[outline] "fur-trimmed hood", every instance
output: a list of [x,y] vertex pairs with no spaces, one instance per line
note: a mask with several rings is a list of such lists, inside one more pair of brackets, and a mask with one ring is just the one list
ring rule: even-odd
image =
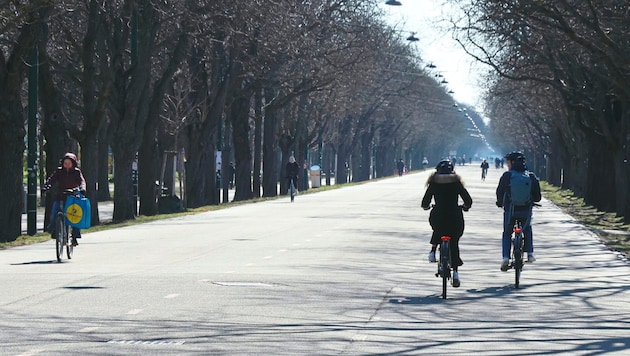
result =
[[426,183],[426,187],[427,186],[431,183],[441,184],[445,184],[454,183],[458,181],[462,183],[463,186],[463,182],[462,177],[455,173],[447,174],[440,174],[436,172],[433,172],[429,177]]

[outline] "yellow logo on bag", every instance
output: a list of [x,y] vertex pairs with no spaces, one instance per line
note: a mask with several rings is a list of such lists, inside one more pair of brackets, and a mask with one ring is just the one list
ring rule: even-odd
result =
[[80,205],[76,204],[72,204],[66,208],[66,216],[69,221],[73,224],[78,224],[81,220],[83,216],[83,210]]

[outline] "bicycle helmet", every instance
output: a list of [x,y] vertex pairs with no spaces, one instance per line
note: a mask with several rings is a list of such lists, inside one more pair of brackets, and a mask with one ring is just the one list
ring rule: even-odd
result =
[[515,161],[519,160],[521,161],[525,161],[526,157],[525,156],[522,152],[518,151],[512,151],[504,156],[504,158],[511,161]]
[[442,160],[437,164],[436,169],[437,173],[440,174],[449,174],[453,173],[454,167],[452,163],[448,160]]

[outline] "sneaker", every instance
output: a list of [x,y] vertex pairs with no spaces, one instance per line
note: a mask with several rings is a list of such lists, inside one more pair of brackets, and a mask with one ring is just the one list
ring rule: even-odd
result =
[[452,282],[453,287],[457,288],[460,287],[460,282],[459,275],[457,271],[455,271],[454,273],[453,271]]
[[71,243],[73,247],[75,247],[79,245],[77,239],[73,237],[71,240]]
[[535,255],[532,253],[528,253],[528,257],[527,261],[528,263],[532,263],[536,261]]
[[507,271],[509,268],[509,259],[505,258],[504,258],[500,268],[503,272]]
[[428,256],[428,257],[429,262],[433,262],[431,263],[437,262],[435,252],[431,251]]

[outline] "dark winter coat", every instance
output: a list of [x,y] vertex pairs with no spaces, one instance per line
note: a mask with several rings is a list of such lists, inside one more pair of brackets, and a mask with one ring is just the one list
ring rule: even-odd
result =
[[[59,200],[63,199],[63,191],[69,189],[78,189],[82,191],[86,191],[86,181],[81,171],[77,166],[77,157],[73,154],[70,153],[65,155],[62,160],[62,164],[47,180],[44,185],[45,189],[55,188],[54,197],[55,200]],[[70,159],[73,163],[73,167],[68,171],[63,166],[63,161],[66,159]]]
[[297,177],[298,175],[299,170],[299,166],[297,162],[292,162],[294,163],[289,162],[286,166],[286,171],[287,177],[292,178]]
[[463,235],[464,227],[464,221],[462,209],[459,206],[459,197],[461,197],[466,207],[470,208],[473,202],[471,196],[464,186],[460,176],[456,174],[440,174],[434,173],[429,178],[427,182],[427,189],[423,198],[422,203],[422,208],[427,208],[431,205],[431,200],[435,199],[435,207],[431,210],[429,221],[434,231],[432,243],[438,243],[434,241],[437,236],[438,240],[441,236],[449,236],[457,239]]

